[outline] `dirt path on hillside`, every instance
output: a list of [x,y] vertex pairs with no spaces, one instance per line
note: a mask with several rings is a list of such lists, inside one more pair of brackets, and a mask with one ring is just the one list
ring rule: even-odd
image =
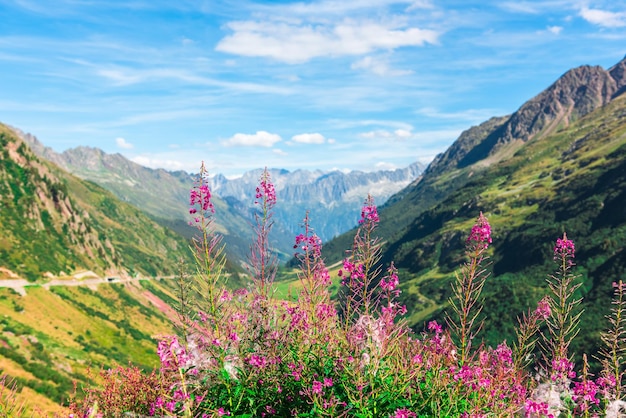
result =
[[[22,296],[26,296],[27,292],[26,291],[28,287],[35,286],[39,286],[49,290],[50,286],[87,286],[95,290],[99,284],[108,283],[123,283],[132,281],[137,279],[121,279],[107,280],[107,279],[91,277],[92,278],[78,279],[75,278],[71,279],[53,279],[45,283],[30,282],[24,279],[6,279],[0,280],[0,288],[10,288],[12,289]],[[145,280],[150,278],[141,278]]]

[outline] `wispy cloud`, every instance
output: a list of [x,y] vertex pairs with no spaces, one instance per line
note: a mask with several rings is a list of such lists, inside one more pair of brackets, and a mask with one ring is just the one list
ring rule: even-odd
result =
[[547,31],[555,35],[558,35],[562,32],[563,28],[562,26],[548,26],[547,29]]
[[141,156],[132,157],[131,160],[132,161],[143,166],[153,168],[164,168],[170,170],[189,170],[189,165],[177,160],[156,158],[150,157],[151,156],[139,155]]
[[351,69],[361,69],[369,71],[376,75],[381,76],[399,76],[412,74],[413,72],[409,70],[404,70],[394,69],[390,68],[389,63],[384,59],[378,58],[378,59],[371,56],[367,56],[356,62],[351,65]]
[[258,131],[254,134],[248,134],[238,133],[224,141],[221,143],[226,146],[263,147],[272,147],[276,143],[281,141],[281,137],[276,134],[270,133],[266,131]]
[[96,74],[111,81],[114,85],[124,86],[142,83],[154,82],[160,80],[172,80],[194,85],[220,87],[234,90],[258,93],[268,93],[285,95],[294,93],[291,89],[278,86],[273,86],[269,84],[260,84],[248,82],[233,82],[212,78],[200,76],[185,70],[174,68],[143,69],[125,68],[116,67],[118,68],[105,68],[96,70]]
[[326,142],[325,138],[322,134],[318,133],[304,133],[302,134],[294,135],[291,139],[293,142],[307,144],[322,144]]
[[580,16],[584,19],[593,24],[609,28],[617,28],[626,26],[626,12],[615,12],[598,9],[592,9],[585,7],[580,10]]
[[271,58],[281,62],[292,64],[303,63],[318,57],[329,57],[363,55],[376,50],[392,50],[400,47],[413,46],[421,46],[427,43],[436,44],[440,34],[433,30],[414,27],[405,27],[395,22],[379,22],[368,20],[345,19],[339,23],[327,25],[321,24],[300,24],[272,21],[241,21],[228,23],[228,27],[233,33],[223,38],[216,46],[217,51],[243,56]]
[[395,131],[379,130],[369,131],[359,134],[359,137],[366,139],[375,140],[396,141],[401,140],[405,140],[412,137],[413,135],[410,130],[400,129],[393,130]]

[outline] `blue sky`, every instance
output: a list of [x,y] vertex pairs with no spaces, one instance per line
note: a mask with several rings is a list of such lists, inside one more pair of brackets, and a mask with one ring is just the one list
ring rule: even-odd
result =
[[203,159],[211,172],[234,176],[257,167],[362,170],[403,167],[417,160],[427,162],[450,145],[462,131],[493,116],[511,113],[571,68],[586,64],[610,67],[626,55],[626,2],[613,0],[581,1],[541,0],[526,1],[326,0],[305,2],[226,0],[53,0],[0,0],[0,121],[36,135],[46,145],[58,151],[82,145],[98,147],[110,153],[118,152],[146,166],[196,171]]

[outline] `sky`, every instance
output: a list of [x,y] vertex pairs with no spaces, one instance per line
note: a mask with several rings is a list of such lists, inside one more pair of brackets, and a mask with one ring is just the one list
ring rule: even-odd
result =
[[608,69],[626,56],[626,1],[500,0],[407,0],[250,1],[246,0],[0,0],[0,121],[35,135],[44,144],[59,152],[78,146],[90,146],[122,155],[145,166],[197,172],[203,160],[210,173],[233,177],[255,168],[371,170],[402,168],[416,161],[427,162],[448,147],[463,131],[494,116],[508,115],[548,86],[569,69],[582,65],[599,65]]

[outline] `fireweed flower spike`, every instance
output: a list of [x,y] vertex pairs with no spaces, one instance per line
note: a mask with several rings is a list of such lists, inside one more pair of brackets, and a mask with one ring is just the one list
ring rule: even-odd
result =
[[579,322],[582,311],[575,312],[582,299],[575,299],[575,293],[582,283],[574,284],[576,277],[570,272],[575,254],[574,242],[564,233],[562,238],[557,239],[554,249],[554,259],[558,266],[557,273],[548,277],[547,282],[552,294],[548,300],[552,315],[548,318],[547,322],[550,338],[546,345],[549,349],[551,359],[550,376],[564,376],[560,369],[556,368],[554,364],[560,364],[569,358],[568,349],[571,341],[578,333]]
[[486,218],[481,211],[466,241],[466,254],[470,260],[462,266],[461,272],[456,274],[456,280],[453,284],[453,297],[449,299],[452,309],[456,315],[455,321],[448,315],[448,322],[451,327],[452,333],[457,337],[459,344],[460,364],[463,365],[467,361],[472,340],[480,329],[481,325],[475,324],[482,308],[478,301],[485,282],[489,274],[483,266],[486,261],[485,252],[492,241],[491,234],[491,228]]
[[275,188],[273,184],[268,170],[265,168],[259,179],[259,184],[256,189],[255,201],[254,203],[260,207],[260,212],[255,214],[255,223],[254,228],[256,239],[251,247],[250,262],[254,283],[254,291],[258,293],[263,299],[267,299],[269,290],[275,277],[277,266],[277,259],[269,241],[269,235],[274,223],[273,218],[273,209],[277,201]]
[[340,292],[342,303],[344,326],[348,326],[352,322],[356,322],[360,315],[371,316],[377,302],[371,292],[373,288],[372,281],[381,274],[379,263],[381,256],[381,243],[373,234],[379,222],[378,212],[372,196],[369,194],[361,210],[360,225],[355,235],[351,251],[349,253],[349,257],[344,260],[343,267],[339,274],[342,279],[342,288]]
[[471,233],[467,239],[467,243],[476,245],[478,247],[484,247],[486,250],[491,242],[492,244],[491,229],[490,225],[485,217],[481,211],[476,222],[472,228]]

